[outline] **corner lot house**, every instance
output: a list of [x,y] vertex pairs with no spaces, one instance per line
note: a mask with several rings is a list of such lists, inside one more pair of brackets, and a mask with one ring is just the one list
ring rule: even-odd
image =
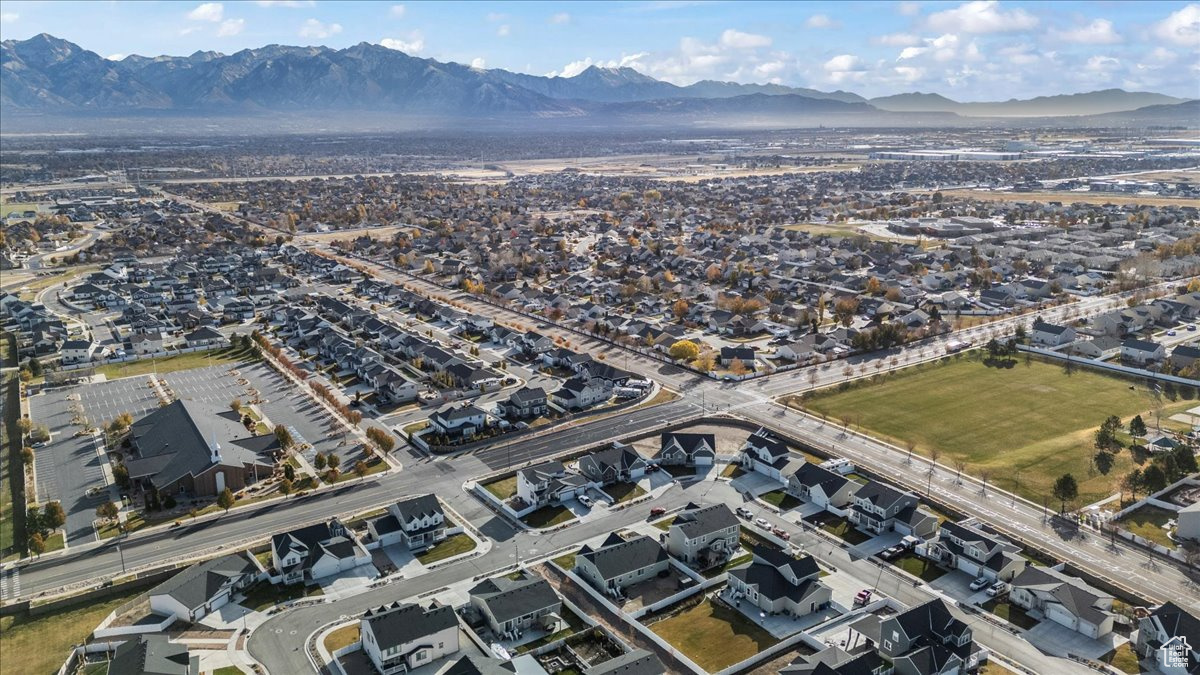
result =
[[1137,651],[1140,656],[1156,663],[1158,671],[1167,675],[1183,675],[1194,672],[1200,664],[1200,619],[1184,610],[1171,601],[1156,608],[1146,617],[1139,620],[1136,642]]
[[610,595],[619,596],[626,587],[651,578],[669,568],[669,557],[660,544],[650,537],[643,535],[627,540],[612,532],[600,547],[593,549],[586,545],[581,548],[576,558],[575,571],[599,590]]
[[792,460],[788,446],[783,441],[765,429],[761,428],[748,436],[740,451],[740,464],[747,470],[761,473],[782,482],[786,482],[785,474],[789,473],[791,467],[798,464],[800,460]]
[[855,493],[860,487],[859,483],[840,474],[813,463],[805,462],[787,478],[787,491],[792,495],[810,502],[828,510],[834,510],[840,512],[849,506]]
[[187,622],[195,622],[226,605],[237,592],[250,585],[260,574],[259,568],[253,561],[242,555],[229,555],[195,564],[152,589],[148,594],[150,607],[153,612]]
[[482,581],[470,590],[470,604],[482,617],[495,635],[516,635],[530,628],[540,628],[550,630],[558,623],[561,610],[561,600],[546,580],[538,577],[515,580],[503,576]]
[[538,465],[520,470],[517,474],[517,497],[528,506],[542,506],[563,501],[574,497],[586,490],[588,483],[587,479],[578,474],[568,474],[560,461],[549,461]]
[[68,340],[61,345],[62,362],[65,364],[84,363],[93,360],[97,350],[97,345],[90,340]]
[[432,605],[427,609],[417,604],[394,604],[367,611],[360,622],[362,648],[378,672],[384,675],[407,672],[459,651],[459,624],[452,607]]
[[660,450],[656,457],[660,464],[669,465],[694,466],[711,466],[715,459],[715,438],[713,434],[675,433],[663,433],[660,438]]
[[644,475],[647,465],[646,461],[630,446],[614,442],[611,447],[584,456],[578,460],[578,469],[581,475],[593,482],[602,485],[640,480]]
[[994,580],[1010,581],[1025,569],[1027,561],[1020,553],[1020,548],[996,535],[991,534],[971,525],[946,521],[941,525],[936,539],[926,546],[927,556],[947,567],[960,570],[975,577],[984,577]]
[[753,562],[731,569],[728,574],[728,583],[735,599],[743,598],[765,612],[789,614],[797,617],[809,615],[828,607],[831,602],[832,590],[820,582],[820,568],[812,557],[807,555],[796,559],[781,550],[761,546],[755,548]]
[[1113,598],[1077,578],[1066,575],[1051,568],[1029,566],[1013,579],[1010,594],[1010,602],[1026,610],[1039,613],[1044,617],[1094,639],[1112,632],[1115,615],[1112,611]]
[[690,502],[674,520],[663,537],[667,551],[674,557],[690,565],[705,569],[724,562],[737,550],[741,524],[726,504],[699,506]]
[[150,413],[132,425],[130,435],[132,449],[125,463],[132,481],[147,488],[151,487],[168,494],[187,493],[199,496],[215,496],[227,487],[235,491],[270,475],[274,466],[274,455],[279,446],[274,434],[254,435],[247,430],[236,413],[197,401],[177,400]]
[[446,518],[443,508],[435,495],[426,494],[411,497],[401,500],[389,506],[387,515],[369,522],[368,528],[374,538],[384,546],[400,543],[404,544],[409,550],[419,550],[429,547],[446,537]]
[[273,566],[285,584],[313,583],[323,578],[370,563],[370,554],[361,546],[352,533],[336,517],[325,523],[320,523],[273,536],[271,546]]

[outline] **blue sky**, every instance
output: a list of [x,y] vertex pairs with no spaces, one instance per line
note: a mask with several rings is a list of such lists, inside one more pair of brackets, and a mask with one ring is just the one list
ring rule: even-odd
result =
[[907,91],[935,91],[960,100],[991,100],[1118,87],[1200,98],[1200,4],[1180,2],[857,2],[585,2],[571,3],[226,1],[222,2],[34,2],[6,0],[0,6],[0,38],[23,39],[44,31],[69,40],[104,56],[186,54],[199,50],[230,52],[274,43],[344,47],[365,41],[436,59],[538,74],[573,75],[589,65],[627,65],[652,76],[680,84],[712,79],[851,90],[871,97]]

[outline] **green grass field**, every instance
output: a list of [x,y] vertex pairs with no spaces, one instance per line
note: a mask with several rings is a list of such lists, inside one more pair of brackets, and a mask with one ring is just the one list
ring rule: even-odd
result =
[[471,537],[464,533],[461,533],[448,537],[425,551],[415,556],[422,564],[428,565],[441,560],[468,552],[476,548],[476,543]]
[[564,506],[559,505],[557,506],[546,506],[536,510],[522,518],[523,523],[533,528],[538,529],[551,527],[565,523],[575,518],[574,514],[569,509]]
[[97,601],[92,601],[37,617],[20,615],[0,618],[0,659],[0,675],[41,675],[55,672],[62,664],[72,646],[83,642],[109,613],[138,594],[132,593]]
[[95,368],[96,374],[103,374],[109,379],[113,379],[148,374],[156,372],[160,374],[211,366],[230,365],[256,359],[249,350],[228,348],[217,349],[172,355],[153,359],[146,359],[124,363],[106,364]]
[[782,510],[786,511],[800,506],[803,502],[781,489],[762,494],[760,497],[762,500]]
[[1177,514],[1162,508],[1151,505],[1145,505],[1124,516],[1119,522],[1122,527],[1130,532],[1153,542],[1169,548],[1175,548],[1175,542],[1168,537],[1168,532],[1163,526],[1169,521],[1175,518]]
[[982,605],[983,608],[998,617],[1022,629],[1027,630],[1032,628],[1037,625],[1038,621],[1027,614],[1024,609],[1012,604],[1008,600],[1002,601],[995,599],[990,599]]
[[[1081,369],[1069,375],[1060,366],[1033,360],[1028,365],[1020,360],[1010,368],[989,367],[973,357],[905,369],[879,383],[865,382],[844,391],[828,390],[808,399],[807,408],[835,420],[849,417],[858,428],[890,440],[901,447],[912,441],[918,453],[927,454],[932,447],[941,450],[940,463],[951,467],[956,459],[966,462],[966,471],[975,475],[989,470],[992,484],[1038,502],[1050,492],[1052,482],[1065,473],[1073,473],[1079,484],[1079,506],[1116,493],[1119,479],[1134,466],[1129,451],[1118,453],[1113,469],[1106,476],[1090,471],[1094,431],[1108,415],[1118,415],[1124,422],[1153,408],[1153,399],[1144,384]],[[1196,405],[1197,401],[1164,401],[1163,417]]]
[[1127,642],[1100,658],[1101,661],[1113,667],[1122,672],[1132,675],[1136,675],[1143,672],[1139,664],[1138,656],[1129,642]]
[[505,500],[516,494],[516,487],[517,479],[515,475],[509,477],[491,482],[483,485],[483,488],[501,500]]
[[913,553],[906,553],[891,561],[892,564],[921,579],[926,582],[932,582],[947,573],[934,563]]
[[687,610],[668,618],[649,625],[652,631],[685,654],[699,666],[709,672],[717,672],[776,644],[778,640],[738,612],[721,604],[707,600]]
[[603,491],[613,499],[614,503],[623,503],[637,498],[646,494],[646,490],[635,483],[619,483],[605,487]]

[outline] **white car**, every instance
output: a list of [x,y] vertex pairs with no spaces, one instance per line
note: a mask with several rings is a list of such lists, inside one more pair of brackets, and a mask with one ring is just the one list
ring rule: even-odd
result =
[[1007,584],[1002,581],[998,581],[988,588],[986,592],[989,597],[996,597],[1007,590]]
[[990,583],[991,583],[989,579],[985,577],[980,577],[973,580],[969,585],[970,591],[977,591],[981,590]]
[[770,527],[769,521],[764,518],[760,517],[755,520],[755,524],[761,527],[766,528]]
[[593,505],[593,500],[586,495],[581,495],[577,498],[579,502],[586,507],[591,508]]

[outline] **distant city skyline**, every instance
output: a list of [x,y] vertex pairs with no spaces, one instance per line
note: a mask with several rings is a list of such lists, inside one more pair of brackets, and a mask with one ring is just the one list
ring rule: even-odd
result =
[[870,97],[912,91],[936,92],[961,101],[998,100],[1116,88],[1151,91],[1191,98],[1200,96],[1200,4],[1176,2],[892,2],[824,3],[624,2],[535,3],[323,2],[264,0],[256,2],[26,2],[11,0],[0,9],[0,38],[21,40],[46,31],[107,57],[185,55],[198,51],[230,52],[272,44],[317,45],[341,48],[361,42],[379,44],[417,56],[541,75],[573,76],[590,65],[627,66],[658,79],[682,85],[705,79],[849,90]]

